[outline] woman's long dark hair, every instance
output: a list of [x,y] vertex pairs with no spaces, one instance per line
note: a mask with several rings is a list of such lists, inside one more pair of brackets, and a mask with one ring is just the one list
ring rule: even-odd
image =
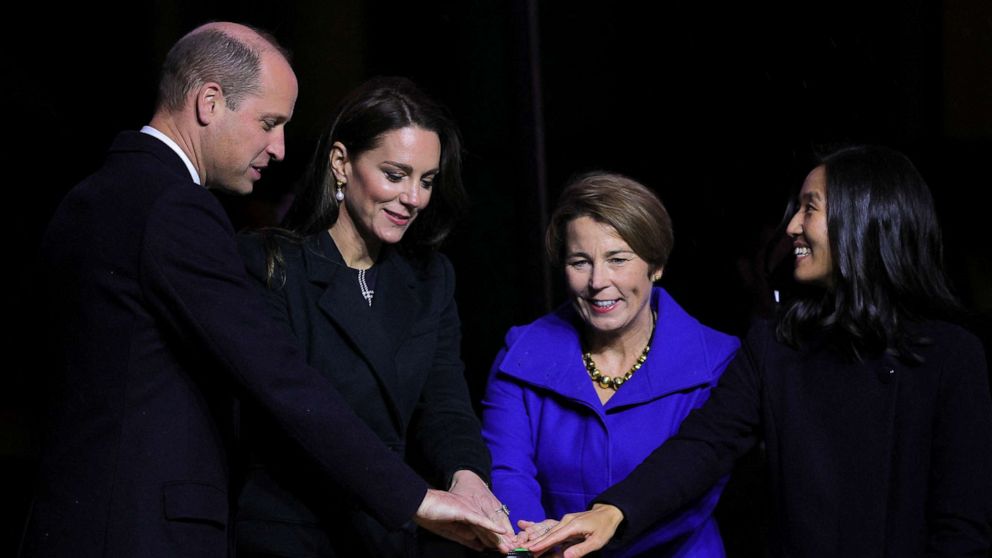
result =
[[[832,288],[826,289],[803,288],[784,310],[776,330],[781,340],[794,347],[799,346],[809,335],[822,331],[843,348],[852,350],[856,358],[888,351],[909,362],[921,362],[912,347],[927,341],[914,335],[909,326],[913,321],[952,318],[959,314],[960,306],[950,291],[944,271],[941,234],[929,188],[912,163],[899,152],[881,146],[854,146],[835,151],[820,160],[826,175],[828,232],[833,263]],[[796,206],[794,202],[785,219],[790,219]]]
[[333,144],[340,141],[347,149],[349,157],[353,160],[365,152],[377,147],[383,135],[391,131],[413,126],[438,134],[441,147],[440,168],[434,182],[434,194],[427,208],[419,213],[401,243],[408,248],[436,249],[446,237],[466,203],[466,196],[461,180],[461,142],[457,128],[445,109],[425,94],[410,80],[400,77],[380,77],[369,80],[350,93],[339,105],[330,124],[323,133],[304,177],[303,185],[283,222],[283,227],[299,236],[306,236],[328,229],[337,220],[339,205],[334,197],[334,176],[330,170],[329,157]]
[[321,135],[312,159],[305,173],[300,190],[282,223],[282,228],[271,230],[265,237],[269,286],[283,278],[279,277],[283,259],[275,235],[299,242],[305,237],[328,229],[336,222],[340,206],[334,196],[335,179],[330,167],[330,153],[335,141],[343,144],[352,160],[378,146],[385,133],[411,126],[437,133],[441,148],[439,171],[434,180],[432,197],[428,206],[419,213],[400,243],[400,248],[409,255],[422,255],[438,248],[450,232],[467,204],[467,196],[461,180],[461,143],[459,131],[445,108],[433,100],[408,79],[400,77],[378,77],[367,81],[351,92],[338,106],[330,124]]

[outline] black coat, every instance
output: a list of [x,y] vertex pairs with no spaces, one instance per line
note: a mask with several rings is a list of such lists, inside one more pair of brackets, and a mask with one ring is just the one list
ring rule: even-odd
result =
[[427,486],[359,420],[325,377],[308,367],[292,340],[276,326],[244,271],[229,220],[213,195],[193,182],[180,158],[161,141],[145,134],[126,132],[117,137],[103,167],[72,190],[60,205],[45,235],[43,256],[54,329],[57,394],[51,433],[43,457],[40,482],[24,540],[25,556],[120,557],[226,556],[230,507],[228,457],[233,433],[232,400],[237,393],[263,407],[336,482],[387,524],[402,525],[416,512]]
[[992,539],[992,409],[985,357],[979,341],[960,327],[932,321],[918,327],[933,343],[917,349],[926,360],[922,366],[907,366],[887,355],[855,364],[821,341],[812,343],[804,350],[794,350],[776,341],[771,324],[756,326],[712,393],[709,402],[686,419],[677,435],[660,447],[626,479],[604,492],[596,501],[612,503],[623,511],[627,522],[623,538],[637,533],[665,514],[692,500],[732,467],[733,461],[761,438],[765,442],[774,516],[770,553],[774,556],[868,557],[987,556]]
[[[240,246],[246,265],[270,306],[271,312],[300,341],[309,363],[334,383],[359,415],[398,456],[406,455],[437,485],[446,488],[454,471],[469,468],[488,480],[491,461],[467,392],[460,352],[460,325],[454,298],[454,274],[448,259],[435,253],[422,262],[406,258],[386,245],[375,267],[374,301],[371,308],[361,294],[356,271],[347,267],[329,235],[325,232],[306,238],[302,244],[277,239],[283,262],[271,281],[267,275],[265,237],[275,242],[278,237],[255,235],[241,237]],[[357,510],[345,495],[332,501],[313,497],[321,480],[293,451],[286,451],[284,439],[271,424],[246,411],[243,432],[257,458],[239,502],[239,550],[289,556],[377,556],[402,555],[413,550],[412,527],[392,534]]]

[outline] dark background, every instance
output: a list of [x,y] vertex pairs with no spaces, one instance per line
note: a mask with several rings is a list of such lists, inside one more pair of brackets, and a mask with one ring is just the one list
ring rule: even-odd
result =
[[[450,1],[429,3],[357,0],[160,2],[93,4],[63,9],[40,2],[8,17],[2,45],[2,103],[6,116],[3,205],[13,242],[6,245],[2,294],[4,371],[0,383],[0,556],[16,545],[37,454],[41,375],[36,350],[45,328],[32,301],[33,265],[42,231],[57,202],[72,185],[99,166],[103,153],[118,130],[140,128],[152,114],[158,67],[171,43],[194,26],[214,18],[239,21],[269,29],[293,54],[301,89],[293,122],[288,129],[286,161],[268,173],[250,198],[223,198],[238,228],[273,223],[308,159],[316,139],[341,95],[368,77],[384,74],[407,75],[450,107],[462,129],[466,151],[465,179],[473,207],[445,248],[457,269],[468,379],[477,401],[489,366],[509,326],[531,321],[562,301],[560,278],[542,260],[542,226],[561,186],[571,174],[596,168],[624,172],[658,191],[673,217],[677,243],[662,283],[687,310],[709,325],[740,336],[753,315],[768,312],[772,306],[766,247],[787,203],[812,165],[812,153],[846,142],[880,142],[907,152],[932,187],[945,232],[947,269],[979,332],[988,341],[992,314],[992,250],[988,248],[987,163],[992,160],[992,5],[987,0],[757,3]],[[744,459],[721,505],[720,516],[732,556],[760,555],[764,520],[759,453]]]

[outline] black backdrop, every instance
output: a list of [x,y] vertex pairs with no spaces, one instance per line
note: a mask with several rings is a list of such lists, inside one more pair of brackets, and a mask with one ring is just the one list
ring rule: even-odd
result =
[[[214,19],[242,21],[268,29],[292,51],[302,90],[287,139],[288,158],[262,180],[250,198],[222,198],[239,228],[274,222],[337,99],[365,78],[380,74],[408,75],[450,107],[463,129],[466,151],[465,181],[474,204],[445,249],[457,269],[468,379],[477,399],[506,328],[534,319],[563,300],[557,273],[542,262],[541,239],[546,212],[566,179],[576,172],[600,168],[627,173],[658,191],[675,221],[676,245],[663,284],[691,313],[719,329],[742,335],[750,318],[772,307],[765,249],[788,198],[797,190],[816,150],[851,141],[885,143],[910,154],[932,187],[945,230],[948,269],[963,300],[975,313],[975,328],[988,338],[992,288],[984,192],[989,185],[985,167],[992,154],[992,6],[983,0],[878,2],[708,3],[563,2],[454,0],[430,3],[349,0],[160,2],[56,7],[45,4],[18,7],[2,38],[3,106],[6,110],[4,208],[13,242],[6,244],[2,296],[8,331],[3,336],[4,373],[0,379],[0,552],[15,545],[37,453],[41,371],[35,350],[45,327],[32,300],[33,264],[43,226],[63,193],[96,167],[117,130],[142,126],[151,115],[158,66],[171,43],[197,24]],[[732,555],[759,555],[763,519],[758,454],[744,461],[720,510]]]

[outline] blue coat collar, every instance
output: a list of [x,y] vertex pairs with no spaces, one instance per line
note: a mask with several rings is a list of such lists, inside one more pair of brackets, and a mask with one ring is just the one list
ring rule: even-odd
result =
[[585,403],[593,408],[611,409],[644,403],[677,392],[716,382],[722,369],[717,359],[717,347],[708,345],[708,329],[686,313],[661,287],[654,287],[651,305],[658,313],[658,319],[651,345],[651,352],[644,364],[604,407],[600,402],[581,360],[581,342],[577,328],[580,320],[570,303],[527,326],[511,331],[508,349],[499,367],[500,372],[540,389]]

